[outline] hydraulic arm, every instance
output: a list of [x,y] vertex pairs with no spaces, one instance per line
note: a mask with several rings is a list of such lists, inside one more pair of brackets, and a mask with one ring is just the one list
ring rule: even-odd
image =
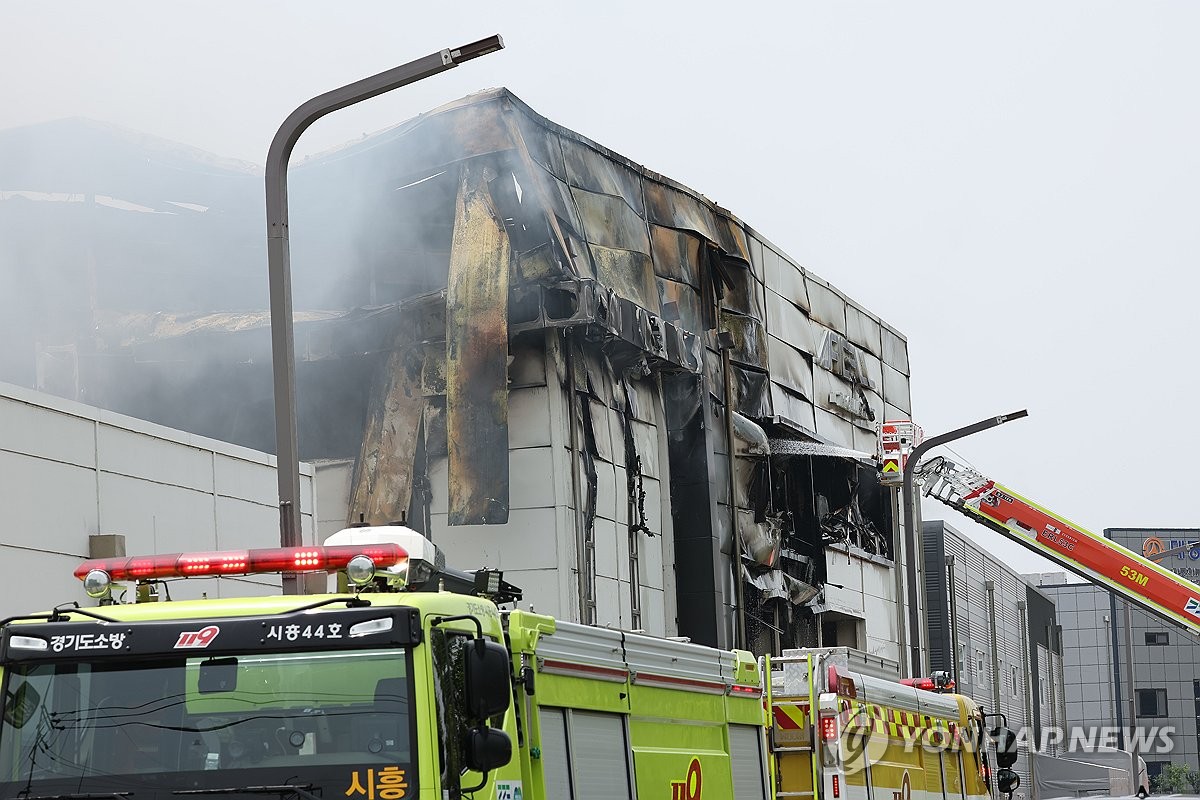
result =
[[1164,618],[1200,634],[1200,587],[1178,576],[1153,561],[1089,531],[1045,509],[974,470],[943,458],[936,458],[921,466],[920,476],[924,481],[924,494],[938,499],[979,522],[1091,581],[1108,587],[1123,597]]

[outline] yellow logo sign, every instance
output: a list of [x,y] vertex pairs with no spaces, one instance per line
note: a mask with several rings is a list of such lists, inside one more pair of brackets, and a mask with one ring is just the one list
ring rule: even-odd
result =
[[406,771],[398,766],[388,766],[381,769],[366,769],[364,778],[361,769],[351,773],[349,788],[344,792],[344,796],[350,798],[360,797],[364,800],[403,800],[409,787],[406,777]]
[[1168,549],[1162,539],[1156,536],[1151,536],[1144,540],[1142,549],[1144,557],[1154,559],[1162,554]]
[[701,764],[698,758],[693,758],[688,769],[684,780],[671,782],[672,794],[672,800],[701,800],[702,794],[702,771]]
[[882,473],[899,473],[900,471],[899,463],[898,459],[891,458],[887,458],[883,460]]

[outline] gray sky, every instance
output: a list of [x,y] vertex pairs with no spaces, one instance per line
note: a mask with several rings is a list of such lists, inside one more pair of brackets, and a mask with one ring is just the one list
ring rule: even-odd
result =
[[[1031,417],[962,442],[955,448],[984,472],[1088,528],[1200,525],[1185,470],[1200,438],[1186,416],[1198,389],[1192,349],[1200,211],[1199,3],[1095,0],[1034,2],[563,3],[274,2],[107,0],[103,3],[5,0],[0,5],[0,129],[72,115],[92,117],[259,164],[286,113],[312,95],[436,50],[500,32],[509,49],[318,122],[298,144],[297,156],[324,150],[484,87],[505,85],[539,112],[707,195],[908,335],[916,419],[930,434],[1027,406]],[[1034,556],[955,515],[949,521],[1023,570],[1041,569]]]

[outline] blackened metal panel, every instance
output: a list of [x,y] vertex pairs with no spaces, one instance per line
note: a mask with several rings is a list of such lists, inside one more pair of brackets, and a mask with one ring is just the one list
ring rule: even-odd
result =
[[412,496],[414,459],[425,408],[425,399],[422,387],[426,361],[420,348],[413,346],[413,326],[405,325],[397,336],[384,369],[380,391],[373,394],[368,409],[353,480],[347,522],[357,522],[360,518],[373,524],[383,524],[400,520],[409,509]]
[[852,301],[847,304],[846,313],[846,335],[849,340],[878,358],[882,356],[881,328],[880,321]]
[[651,243],[656,274],[660,276],[691,285],[694,291],[700,284],[700,271],[703,267],[702,259],[704,255],[703,240],[694,234],[657,225],[650,225]]
[[645,216],[639,176],[626,167],[576,140],[568,139],[561,140],[568,181],[572,186],[622,199],[640,218]]
[[566,179],[566,174],[560,137],[556,134],[537,124],[528,116],[522,113],[515,113],[510,115],[516,119],[520,134],[531,159],[562,181]]
[[767,287],[766,294],[766,320],[768,332],[793,347],[811,356],[817,355],[820,342],[817,337],[813,323],[802,310]]
[[846,331],[846,301],[843,296],[824,281],[810,274],[805,274],[805,283],[811,305],[810,312],[811,318],[821,323],[832,330],[839,332]]
[[[663,309],[664,319],[686,330],[695,332],[703,330],[703,313],[699,296],[694,288],[690,285],[665,278],[658,278],[656,282],[659,290],[660,308]],[[668,315],[669,303],[674,303],[674,315]]]
[[605,287],[613,290],[619,296],[657,314],[659,310],[659,300],[657,284],[653,272],[650,257],[643,253],[591,244],[589,248],[593,257],[597,278]]
[[650,222],[669,227],[697,232],[710,242],[720,244],[722,239],[729,239],[729,232],[725,225],[718,221],[716,214],[710,208],[694,197],[670,186],[651,180],[644,180],[643,184],[647,206],[646,211],[647,218]]
[[447,418],[449,458],[449,525],[500,524],[508,521],[509,490],[507,358],[508,354],[508,289],[511,251],[503,220],[497,215],[488,187],[489,169],[478,164],[469,164],[464,168],[456,208],[456,220],[450,263],[447,296]]
[[730,646],[725,617],[726,598],[723,593],[721,574],[729,568],[720,555],[714,492],[714,428],[704,424],[708,390],[702,377],[685,374],[663,374],[662,380],[668,437],[671,507],[676,563],[679,633],[697,643],[721,647]]
[[749,266],[731,259],[724,259],[723,272],[732,282],[732,286],[727,286],[722,301],[723,308],[762,320],[764,316],[764,307],[763,286],[754,278]]
[[813,398],[813,369],[810,356],[807,356],[787,343],[773,336],[768,336],[767,341],[771,379],[808,398]]
[[619,198],[572,187],[571,193],[583,222],[585,235],[589,242],[607,247],[633,251],[649,256],[650,251],[649,231],[644,219]]
[[731,364],[731,373],[733,380],[734,406],[738,413],[750,418],[761,419],[771,416],[770,393],[768,387],[769,377],[766,371]]
[[731,360],[744,365],[762,368],[767,367],[766,335],[762,322],[756,318],[729,312],[721,312],[721,327],[733,336],[733,346],[730,352]]

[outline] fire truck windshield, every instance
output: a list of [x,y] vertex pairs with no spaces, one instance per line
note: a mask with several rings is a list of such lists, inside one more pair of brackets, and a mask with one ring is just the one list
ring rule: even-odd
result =
[[286,785],[305,787],[328,796],[397,798],[415,794],[411,662],[410,650],[390,648],[187,657],[183,654],[132,660],[107,658],[9,663],[4,670],[4,719],[0,726],[0,797],[108,796],[121,792],[140,800],[177,797],[172,792],[257,787]]

